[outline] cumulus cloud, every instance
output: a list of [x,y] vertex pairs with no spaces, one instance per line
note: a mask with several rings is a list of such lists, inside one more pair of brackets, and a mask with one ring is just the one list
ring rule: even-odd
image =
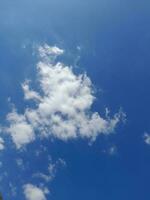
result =
[[60,139],[66,141],[70,139],[83,138],[87,138],[94,141],[98,135],[103,134],[108,134],[114,131],[115,128],[120,121],[123,115],[122,112],[117,113],[111,118],[107,116],[105,118],[101,116],[98,112],[92,112],[91,108],[93,103],[95,99],[92,83],[90,79],[86,73],[77,75],[73,71],[72,67],[67,66],[64,64],[56,61],[56,57],[61,55],[64,51],[55,46],[51,47],[46,44],[39,47],[39,53],[41,60],[37,65],[37,77],[40,89],[40,92],[31,89],[31,85],[30,81],[25,81],[22,85],[23,90],[24,94],[26,100],[31,100],[35,102],[35,108],[26,108],[24,114],[18,114],[16,110],[8,114],[7,119],[10,125],[7,130],[11,135],[14,142],[19,149],[21,146],[33,141],[37,135],[41,137],[51,137]]
[[17,111],[13,110],[12,112],[7,115],[7,121],[8,121],[10,125],[9,127],[5,129],[5,131],[11,134],[13,142],[15,143],[17,148],[19,148],[32,141],[35,139],[35,136],[33,128],[31,124],[30,123],[29,124],[25,115],[18,114]]
[[48,192],[50,191],[46,188],[42,189],[44,188],[40,188],[34,185],[30,184],[27,184],[23,186],[24,193],[26,200],[46,200],[47,198],[46,199],[46,194],[50,193]]

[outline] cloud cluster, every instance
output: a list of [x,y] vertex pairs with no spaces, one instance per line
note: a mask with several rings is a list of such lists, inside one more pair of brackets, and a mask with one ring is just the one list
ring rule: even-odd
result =
[[20,148],[26,144],[32,142],[37,137],[51,137],[60,139],[66,141],[70,139],[83,138],[87,138],[94,141],[99,134],[108,134],[114,131],[115,128],[121,119],[123,112],[116,113],[112,118],[108,117],[103,118],[100,114],[96,112],[92,112],[91,108],[93,103],[95,99],[93,91],[92,83],[89,77],[85,74],[80,74],[78,75],[74,73],[72,67],[67,66],[64,64],[56,61],[57,56],[60,56],[64,51],[55,46],[50,48],[47,44],[39,47],[40,62],[37,65],[37,77],[39,92],[31,88],[31,81],[25,81],[22,85],[24,93],[25,100],[36,102],[34,108],[26,108],[24,113],[20,114],[15,110],[8,114],[7,119],[9,126],[6,130],[12,137],[13,142],[15,143],[17,148]]

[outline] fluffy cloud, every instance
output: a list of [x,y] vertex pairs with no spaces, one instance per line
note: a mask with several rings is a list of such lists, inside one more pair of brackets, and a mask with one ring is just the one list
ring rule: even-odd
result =
[[7,115],[7,121],[8,121],[10,125],[7,129],[6,127],[6,132],[10,133],[12,137],[13,142],[15,143],[17,148],[19,148],[32,141],[36,138],[35,137],[34,131],[32,125],[28,123],[26,118],[25,115],[19,115],[14,109],[12,112]]
[[120,112],[115,114],[113,118],[107,117],[103,118],[100,114],[96,112],[92,113],[91,107],[95,99],[93,91],[92,83],[90,79],[86,74],[82,74],[76,75],[73,71],[72,67],[67,66],[62,63],[55,61],[57,56],[61,55],[64,51],[55,46],[56,47],[50,47],[47,45],[42,46],[44,47],[39,47],[39,53],[41,60],[37,65],[37,76],[40,89],[40,92],[31,89],[30,81],[25,81],[22,86],[24,92],[24,96],[26,100],[31,100],[35,102],[35,108],[26,108],[24,114],[19,114],[15,111],[8,114],[7,119],[10,125],[7,130],[11,135],[14,142],[18,148],[34,140],[37,135],[41,137],[52,137],[60,139],[66,141],[70,139],[81,138],[88,138],[91,140],[95,140],[99,134],[108,134],[114,131],[115,127],[119,122],[124,113]]
[[24,194],[26,198],[26,200],[46,200],[46,194],[50,193],[48,192],[50,191],[46,188],[42,189],[38,187],[31,184],[27,184],[23,186]]

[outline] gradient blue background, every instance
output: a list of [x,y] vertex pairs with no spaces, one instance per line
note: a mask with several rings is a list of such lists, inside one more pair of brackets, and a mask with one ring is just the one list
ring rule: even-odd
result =
[[[6,170],[8,174],[0,183],[0,189],[3,193],[6,200],[13,199],[10,197],[8,183],[11,181],[17,188],[17,195],[16,200],[23,200],[21,183],[31,182],[31,175],[33,171],[41,169],[43,170],[46,163],[45,157],[50,154],[55,159],[60,157],[64,158],[67,164],[67,168],[59,171],[55,180],[49,186],[52,194],[47,199],[58,200],[92,200],[150,200],[150,147],[144,143],[143,137],[144,131],[150,131],[150,30],[150,2],[146,0],[141,1],[137,0],[54,0],[1,0],[0,5],[0,111],[0,121],[4,124],[6,114],[11,110],[7,100],[11,96],[11,101],[18,107],[21,113],[24,107],[23,94],[20,85],[26,78],[33,78],[35,75],[35,69],[36,57],[32,54],[33,50],[33,44],[47,43],[51,45],[55,44],[65,49],[67,53],[65,62],[69,64],[75,64],[81,67],[80,71],[85,70],[97,89],[102,89],[102,92],[97,92],[97,99],[92,109],[103,113],[105,105],[111,109],[112,114],[116,112],[121,106],[127,115],[126,125],[122,125],[117,129],[115,134],[109,137],[99,137],[93,145],[89,146],[87,141],[74,141],[66,143],[59,141],[55,141],[51,143],[47,141],[38,141],[33,145],[28,146],[27,152],[23,153],[17,152],[11,148],[7,148],[5,151],[0,153],[0,159],[4,164],[0,172],[1,176]],[[16,168],[15,159],[19,157],[23,157],[24,161],[32,163],[32,167],[30,167],[24,172]],[[49,148],[39,159],[33,159],[32,155],[39,146],[39,142],[45,145]],[[113,156],[106,152],[112,145],[116,145],[117,149],[117,153]],[[81,51],[77,51],[77,46],[81,46]],[[79,55],[80,59],[76,60]]]

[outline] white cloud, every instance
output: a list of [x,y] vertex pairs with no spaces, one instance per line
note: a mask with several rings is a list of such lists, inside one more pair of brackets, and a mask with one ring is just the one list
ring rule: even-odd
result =
[[47,182],[49,182],[53,180],[53,176],[49,175],[50,174],[46,174],[39,172],[34,174],[33,173],[33,178],[38,178],[43,180]]
[[27,184],[23,186],[24,194],[26,198],[26,200],[46,200],[46,194],[50,193],[48,192],[50,191],[46,188],[43,189],[42,187],[42,189],[38,187],[31,184]]
[[29,81],[26,81],[26,82],[22,84],[22,88],[24,92],[24,97],[27,101],[28,100],[32,99],[37,100],[35,99],[39,100],[40,98],[40,97],[37,92],[36,92],[32,90],[30,90],[29,85]]
[[54,61],[55,58],[60,55],[64,53],[64,50],[61,49],[56,46],[52,46],[52,47],[46,44],[42,45],[44,46],[39,46],[39,49],[38,47],[40,57],[45,59],[45,61],[50,61],[48,60]]
[[0,136],[0,150],[4,150],[5,146],[4,145],[4,141]]
[[52,181],[55,177],[58,169],[60,167],[65,167],[66,165],[66,163],[63,159],[59,158],[56,162],[52,162],[51,158],[50,161],[50,162],[47,169],[47,174],[42,173],[40,172],[33,174],[34,179],[35,178],[38,178],[43,180],[47,182],[48,182]]
[[42,179],[47,182],[48,182],[52,181],[55,177],[56,175],[57,167],[56,163],[50,163],[48,167],[48,173],[46,174],[40,172],[33,174],[33,177]]
[[146,144],[150,145],[150,134],[146,133],[144,135],[144,140]]
[[29,143],[35,139],[35,132],[37,132],[40,137],[54,137],[66,141],[70,139],[81,138],[88,138],[91,140],[95,140],[99,134],[108,134],[114,131],[115,127],[120,121],[123,114],[122,112],[115,114],[113,118],[107,116],[104,118],[97,112],[92,113],[91,107],[95,99],[93,92],[92,82],[89,77],[85,74],[76,75],[71,67],[66,66],[63,63],[55,62],[55,58],[63,53],[64,51],[55,46],[56,47],[49,47],[46,43],[43,47],[39,47],[39,54],[41,57],[41,61],[37,65],[37,75],[40,88],[40,93],[30,88],[30,82],[26,81],[22,85],[26,101],[27,100],[32,99],[36,103],[34,108],[26,108],[24,113],[22,115],[14,111],[8,114],[7,119],[10,124],[10,126],[7,130],[11,135],[14,142],[18,148],[25,144]]
[[13,142],[15,143],[17,148],[19,148],[23,146],[28,143],[29,143],[35,139],[35,136],[34,131],[32,125],[28,123],[26,118],[25,115],[19,115],[14,109],[12,112],[7,115],[7,119],[10,124],[10,126],[9,127],[5,129],[5,131],[11,134]]

